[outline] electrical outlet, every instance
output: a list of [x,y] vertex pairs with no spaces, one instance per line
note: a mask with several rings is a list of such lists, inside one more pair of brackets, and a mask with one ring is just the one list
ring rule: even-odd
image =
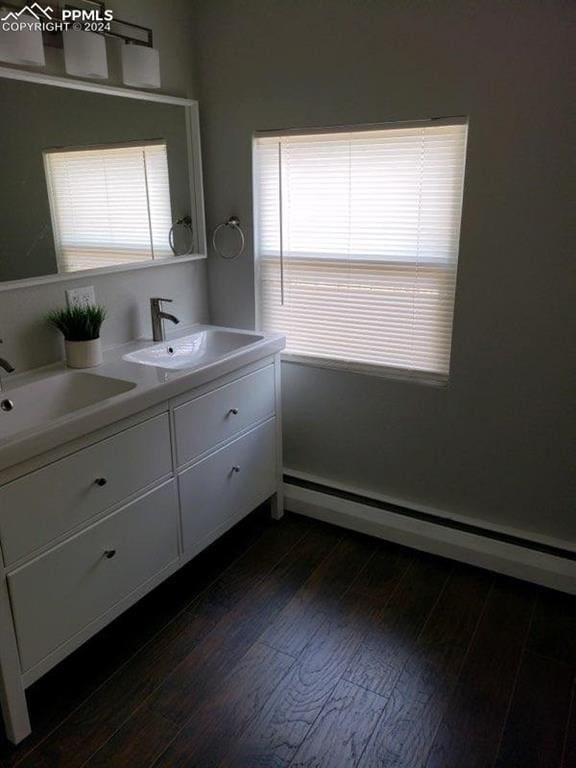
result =
[[87,286],[76,288],[66,290],[66,294],[67,304],[69,308],[77,307],[81,307],[89,305],[94,305],[96,302],[94,286]]

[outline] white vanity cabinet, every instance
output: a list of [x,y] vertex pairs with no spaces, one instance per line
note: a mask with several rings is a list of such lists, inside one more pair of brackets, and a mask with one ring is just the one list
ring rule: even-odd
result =
[[20,465],[0,471],[0,543],[2,554],[2,577],[0,585],[0,692],[7,734],[16,744],[30,732],[24,689],[269,497],[273,499],[273,515],[282,516],[282,500],[279,355],[272,355],[133,416]]
[[243,430],[263,421],[275,414],[274,366],[266,366],[239,379],[224,385],[182,404],[174,410],[175,439],[177,467],[181,467],[188,464],[202,454],[238,434]]
[[0,537],[5,563],[9,565],[78,526],[158,481],[170,476],[172,469],[169,418],[166,412],[61,459],[0,487]]
[[181,506],[183,546],[185,552],[194,553],[205,547],[223,531],[258,505],[260,501],[274,494],[276,484],[275,419],[272,418],[230,443],[178,474]]
[[177,497],[174,479],[170,481],[117,511],[8,575],[8,586],[11,599],[22,670],[27,673],[86,628],[103,617],[118,603],[178,559],[178,520]]

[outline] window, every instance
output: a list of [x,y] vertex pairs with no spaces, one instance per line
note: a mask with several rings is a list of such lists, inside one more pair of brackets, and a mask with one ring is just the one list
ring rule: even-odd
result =
[[262,329],[287,333],[287,353],[294,359],[364,370],[386,370],[414,374],[421,371],[443,379],[448,376],[459,238],[467,130],[466,122],[429,121],[409,127],[405,124],[377,129],[256,136],[254,143],[256,254],[258,260],[259,322]]
[[45,168],[59,271],[66,272],[112,266],[170,256],[169,231],[172,223],[166,146],[165,142],[149,142],[144,144],[46,151],[44,155]]

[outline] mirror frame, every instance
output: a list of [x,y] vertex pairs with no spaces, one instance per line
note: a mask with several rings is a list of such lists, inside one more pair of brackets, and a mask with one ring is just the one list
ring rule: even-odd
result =
[[130,264],[64,273],[58,273],[4,282],[0,282],[0,292],[35,286],[55,282],[67,281],[119,272],[150,268],[158,268],[207,258],[207,250],[200,135],[198,102],[185,98],[111,86],[29,71],[0,66],[0,78],[5,78],[106,95],[175,105],[183,107],[185,116],[187,140],[187,158],[189,173],[189,186],[193,223],[195,235],[195,253],[187,256],[175,256],[155,261],[135,262]]

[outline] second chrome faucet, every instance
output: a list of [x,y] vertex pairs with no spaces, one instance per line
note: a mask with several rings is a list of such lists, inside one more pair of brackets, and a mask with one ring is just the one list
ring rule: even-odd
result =
[[161,302],[166,302],[171,303],[173,299],[157,298],[151,298],[150,303],[153,340],[157,342],[165,340],[165,336],[163,324],[163,320],[169,320],[175,324],[179,324],[179,319],[173,315],[162,311]]
[[[5,359],[0,357],[0,367],[7,373],[11,373],[15,370],[13,366]],[[4,391],[3,390],[2,379],[0,376],[0,392]],[[2,339],[0,339],[0,344],[2,343]]]

